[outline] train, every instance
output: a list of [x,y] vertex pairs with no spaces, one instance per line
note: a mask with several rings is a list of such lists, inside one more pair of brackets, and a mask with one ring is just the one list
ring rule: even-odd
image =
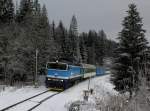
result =
[[55,89],[60,89],[62,90],[66,89],[83,80],[97,76],[100,76],[105,74],[105,69],[102,67],[97,66],[88,64],[81,64],[75,65],[63,62],[61,62],[55,61],[57,62],[48,62],[46,65],[46,81],[45,81],[47,89],[48,88]]

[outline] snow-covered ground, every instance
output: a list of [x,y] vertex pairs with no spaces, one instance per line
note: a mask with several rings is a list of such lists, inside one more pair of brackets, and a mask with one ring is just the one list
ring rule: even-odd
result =
[[0,110],[4,108],[20,101],[35,95],[47,90],[44,86],[38,88],[34,88],[31,86],[27,86],[29,87],[23,87],[18,89],[13,87],[7,87],[6,86],[5,91],[1,91],[0,94]]
[[27,111],[33,107],[39,104],[40,101],[56,93],[57,92],[48,92],[46,93],[45,93],[39,96],[29,100],[18,105],[6,111]]
[[[68,104],[78,100],[83,100],[83,91],[88,89],[88,85],[89,81],[87,80],[61,93],[46,101],[34,110],[35,111],[67,111]],[[43,86],[44,87],[34,88],[30,87],[26,87],[18,89],[10,88],[5,88],[7,89],[3,92],[0,92],[0,109],[1,109],[14,103],[19,102],[19,101],[37,94],[46,90],[47,89]],[[90,81],[90,88],[92,88],[94,89],[94,93],[98,93],[96,95],[100,96],[104,96],[107,94],[114,94],[118,93],[113,90],[113,85],[109,82],[110,75],[105,75],[107,76],[103,76],[92,78]],[[33,99],[33,101],[38,101],[35,99]],[[28,105],[27,103],[25,107],[29,106]],[[32,102],[30,105],[35,103]],[[17,110],[18,109],[14,110],[17,111]]]
[[[83,100],[83,91],[88,89],[88,84],[89,80],[85,81],[73,87],[68,90],[65,91],[54,97],[49,100],[48,100],[40,106],[33,111],[42,111],[44,108],[44,111],[67,111],[67,108],[68,104],[78,100]],[[103,96],[109,93],[111,94],[115,94],[118,93],[113,90],[113,86],[110,82],[109,80],[110,76],[111,75],[107,75],[107,76],[96,77],[96,78],[91,79],[90,84],[90,88],[92,88],[97,91],[94,92],[99,92],[99,96]]]

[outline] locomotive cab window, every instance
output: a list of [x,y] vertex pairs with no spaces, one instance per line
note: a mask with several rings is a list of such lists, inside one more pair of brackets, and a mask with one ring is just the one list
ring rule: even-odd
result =
[[47,69],[52,69],[63,70],[67,70],[67,64],[59,63],[47,63]]

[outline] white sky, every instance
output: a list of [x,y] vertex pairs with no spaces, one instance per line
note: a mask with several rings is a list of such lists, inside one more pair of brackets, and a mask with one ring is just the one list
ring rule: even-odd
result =
[[[146,36],[149,40],[150,42],[150,13],[149,15],[150,7],[150,0],[38,0],[41,2],[45,4],[47,8],[50,22],[53,20],[57,23],[60,21],[58,20],[62,20],[65,26],[68,27],[69,27],[70,21],[72,17],[73,14],[75,14],[77,18],[79,29],[80,32],[85,31],[87,32],[90,29],[99,30],[104,29],[108,37],[113,39],[117,37],[119,31],[120,33],[121,29],[121,23],[123,19],[126,15],[126,11],[128,10],[128,4],[134,2],[137,6],[138,10],[140,13],[141,17],[143,17],[144,28],[147,30]],[[149,35],[149,39],[148,37]]]

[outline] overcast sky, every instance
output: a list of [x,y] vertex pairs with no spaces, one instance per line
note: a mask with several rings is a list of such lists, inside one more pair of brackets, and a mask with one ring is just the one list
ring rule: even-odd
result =
[[[143,18],[144,27],[147,31],[146,35],[150,42],[150,0],[38,0],[40,1],[46,5],[49,17],[50,23],[53,19],[57,24],[61,19],[63,21],[66,27],[69,27],[70,21],[72,17],[73,14],[75,14],[77,18],[79,30],[79,32],[86,31],[86,32],[90,29],[99,30],[104,29],[104,30],[109,38],[116,38],[118,34],[121,30],[121,23],[123,19],[126,15],[126,12],[124,11],[128,10],[128,4],[131,3],[135,3],[137,6],[138,10]],[[149,35],[149,39],[148,37]]]

